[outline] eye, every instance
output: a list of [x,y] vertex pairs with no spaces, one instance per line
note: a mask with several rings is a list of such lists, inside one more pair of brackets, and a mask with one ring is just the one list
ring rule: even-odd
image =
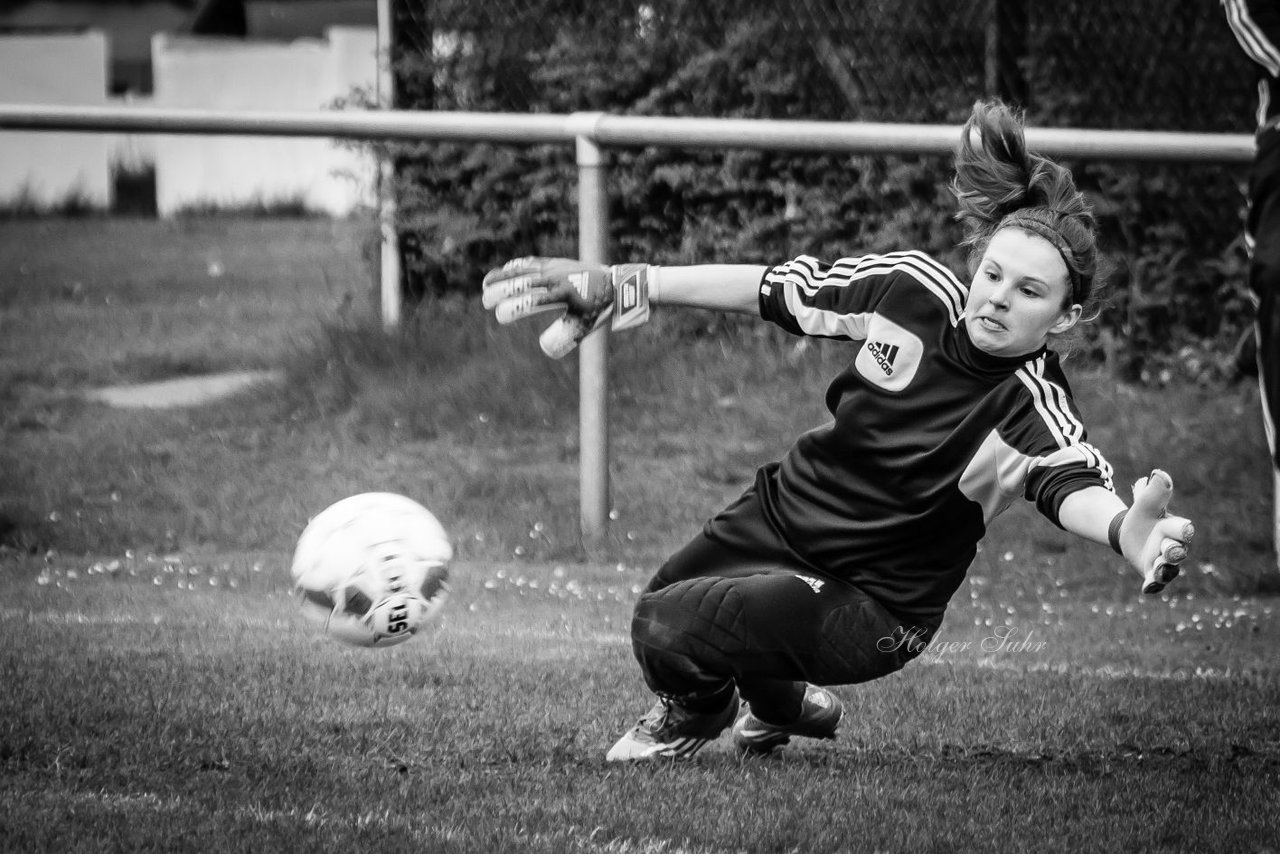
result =
[[1041,295],[1039,291],[1035,288],[1030,286],[1023,286],[1020,290],[1023,295],[1033,298],[1039,298]]

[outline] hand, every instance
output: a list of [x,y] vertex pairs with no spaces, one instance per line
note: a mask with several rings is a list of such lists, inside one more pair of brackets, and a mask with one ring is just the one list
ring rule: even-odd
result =
[[546,311],[563,312],[540,336],[540,346],[546,355],[558,359],[571,352],[584,337],[611,320],[614,331],[643,324],[649,317],[648,285],[652,269],[646,265],[605,266],[586,264],[571,259],[525,257],[513,260],[486,275],[483,284],[483,306],[493,310],[499,323],[506,324]]
[[1151,476],[1139,479],[1133,486],[1133,504],[1121,523],[1119,537],[1122,555],[1144,575],[1143,594],[1157,594],[1179,574],[1181,565],[1188,555],[1190,542],[1194,534],[1194,525],[1186,518],[1168,515],[1167,507],[1173,492],[1173,484],[1170,476],[1160,470],[1153,470]]

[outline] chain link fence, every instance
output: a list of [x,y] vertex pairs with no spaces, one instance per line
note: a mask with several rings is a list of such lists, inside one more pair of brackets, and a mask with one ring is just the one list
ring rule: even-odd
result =
[[[582,109],[641,115],[960,123],[979,97],[996,96],[1023,107],[1033,126],[1214,132],[1251,132],[1255,77],[1215,0],[791,0],[394,0],[392,24],[396,106],[407,109],[566,113]],[[616,256],[657,262],[774,261],[803,251],[830,255],[910,246],[945,256],[956,242],[945,185],[949,164],[939,158],[825,157],[765,153],[640,151],[615,154],[611,232]],[[1126,374],[1150,378],[1185,368],[1202,379],[1230,373],[1224,354],[1247,321],[1240,229],[1245,167],[1096,163],[1070,164],[1097,205],[1113,267],[1113,323],[1098,330],[1093,349],[1116,359],[1115,340],[1125,341]],[[521,252],[575,254],[566,214],[573,210],[571,152],[565,149],[508,152],[434,146],[400,152],[403,239],[411,291],[447,290],[474,282],[488,264]]]

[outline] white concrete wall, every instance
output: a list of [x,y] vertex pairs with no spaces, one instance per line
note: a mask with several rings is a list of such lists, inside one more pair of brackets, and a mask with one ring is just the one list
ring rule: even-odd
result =
[[[95,208],[108,208],[112,201],[112,185],[109,168],[109,140],[105,135],[72,133],[0,131],[0,205],[12,205],[20,201],[44,208],[55,208],[70,200],[82,200]],[[28,104],[103,106],[107,101],[108,48],[106,36],[98,30],[72,34],[0,35],[0,102]]]
[[[158,107],[288,111],[323,109],[361,87],[370,88],[376,80],[376,31],[372,28],[330,28],[328,41],[302,41],[289,44],[157,35],[153,40],[154,105]],[[368,154],[325,139],[167,135],[154,138],[158,212],[168,217],[185,209],[300,202],[309,209],[343,217],[362,204],[373,204],[375,168]]]

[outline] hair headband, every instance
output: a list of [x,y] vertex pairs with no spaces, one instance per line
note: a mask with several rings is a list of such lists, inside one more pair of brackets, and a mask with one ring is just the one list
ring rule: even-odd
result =
[[[1062,233],[1052,225],[1035,216],[1029,214],[1030,209],[1023,208],[1006,215],[997,225],[995,231],[1008,227],[1016,227],[1034,234],[1046,240],[1059,252],[1067,269],[1073,303],[1082,303],[1086,295],[1082,293],[1084,284],[1083,277],[1073,262],[1074,254]],[[1059,215],[1050,211],[1050,215],[1059,220]]]

